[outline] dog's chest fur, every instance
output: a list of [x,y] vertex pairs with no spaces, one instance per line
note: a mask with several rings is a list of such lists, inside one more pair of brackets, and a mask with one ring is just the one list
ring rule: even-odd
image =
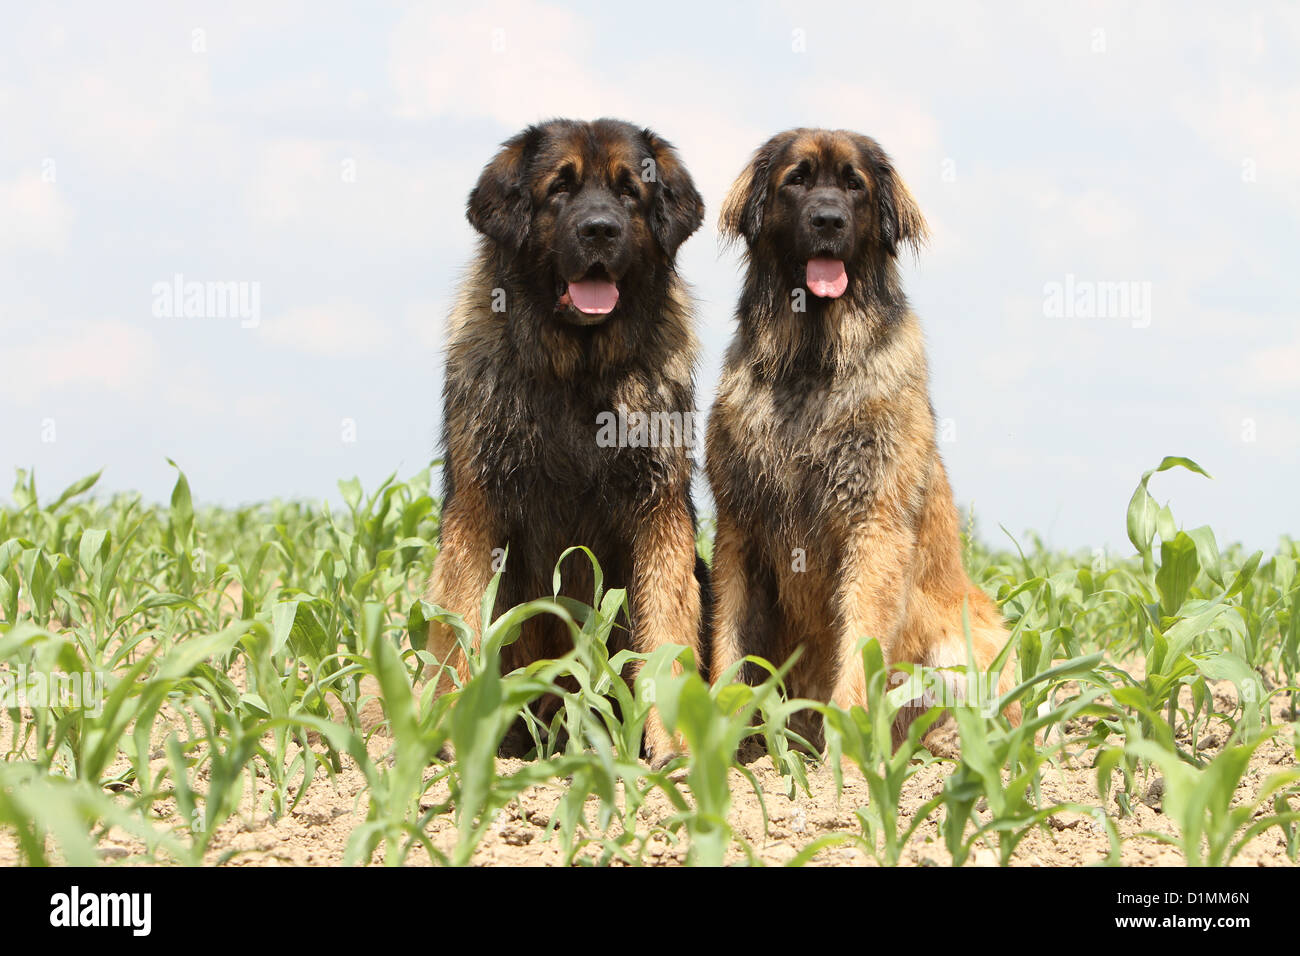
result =
[[747,370],[736,375],[724,399],[730,411],[727,421],[730,445],[736,458],[730,465],[748,477],[748,491],[731,503],[740,514],[749,513],[767,522],[816,523],[828,512],[843,514],[869,501],[881,468],[881,437],[888,434],[888,424],[881,419],[888,411],[863,402],[853,382],[826,383],[807,376],[775,382],[763,381]]
[[[488,495],[490,506],[513,527],[549,528],[571,545],[583,534],[620,530],[590,527],[594,515],[633,515],[638,504],[649,505],[689,478],[688,450],[679,442],[642,442],[645,436],[616,432],[612,445],[601,426],[621,409],[647,414],[691,411],[693,400],[689,361],[684,356],[649,356],[658,369],[641,360],[612,366],[594,359],[594,346],[569,377],[559,377],[539,358],[536,341],[522,340],[500,316],[481,315],[452,334],[445,393],[448,447],[461,456]],[[665,368],[683,368],[681,376],[666,376]]]
[[649,397],[644,379],[633,371],[582,389],[535,380],[492,394],[481,416],[471,426],[476,469],[502,508],[535,497],[534,486],[560,502],[567,500],[588,508],[610,494],[622,502],[631,498],[653,499],[677,469],[684,450],[668,446],[631,447],[631,443],[608,446],[597,441],[604,415],[622,407],[643,411],[669,411],[664,396]]
[[821,529],[830,516],[837,522],[852,522],[866,515],[889,473],[902,420],[911,414],[918,395],[924,397],[924,381],[918,393],[916,376],[902,370],[917,369],[915,351],[921,344],[912,319],[875,347],[852,356],[837,367],[795,371],[776,376],[765,373],[743,346],[729,354],[717,406],[710,424],[709,469],[716,494],[727,497],[728,510],[770,530],[801,535]]

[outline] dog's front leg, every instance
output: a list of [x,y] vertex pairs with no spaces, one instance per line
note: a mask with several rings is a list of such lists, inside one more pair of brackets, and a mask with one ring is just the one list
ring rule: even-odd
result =
[[[695,536],[692,522],[684,501],[662,502],[651,511],[635,533],[633,545],[633,579],[630,597],[634,648],[641,653],[649,653],[666,643],[689,645],[699,659],[699,633],[701,609],[700,586],[695,574]],[[653,708],[647,722],[645,732],[646,748],[652,766],[659,767],[685,748],[680,735],[669,735],[657,708]],[[672,673],[681,674],[681,666],[675,662]]]
[[[439,539],[439,550],[425,595],[425,600],[462,616],[473,634],[473,648],[479,648],[482,597],[494,573],[494,549],[500,545],[485,493],[477,484],[457,475],[454,494],[444,502]],[[451,626],[435,621],[430,623],[427,648],[437,661],[426,669],[425,680],[438,678],[437,694],[442,694],[453,688],[451,669],[455,671],[462,683],[469,679],[468,663]]]
[[895,510],[877,506],[868,518],[851,529],[841,566],[841,574],[837,597],[839,618],[838,667],[831,701],[842,708],[865,704],[865,676],[857,646],[864,637],[879,640],[886,663],[891,662],[906,612],[912,561],[915,550],[915,531]]
[[[749,613],[752,587],[747,570],[746,542],[733,518],[719,510],[715,536],[711,579],[713,590],[713,628],[711,644],[710,678],[715,684],[724,673],[750,652],[743,626]],[[744,678],[743,666],[732,679]]]

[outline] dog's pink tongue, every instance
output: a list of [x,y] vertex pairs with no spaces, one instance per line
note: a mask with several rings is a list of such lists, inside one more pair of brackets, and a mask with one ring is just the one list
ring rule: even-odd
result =
[[568,283],[568,294],[572,303],[579,311],[589,314],[606,314],[612,311],[618,300],[619,294],[616,283],[603,279],[585,279]]
[[810,291],[819,297],[838,298],[846,291],[848,280],[843,261],[826,258],[815,258],[808,261],[806,269],[806,283]]

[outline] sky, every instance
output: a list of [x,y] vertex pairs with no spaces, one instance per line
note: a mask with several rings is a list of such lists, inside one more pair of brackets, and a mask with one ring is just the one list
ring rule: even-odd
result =
[[[615,116],[652,128],[677,146],[706,201],[706,223],[681,249],[678,267],[699,301],[699,407],[711,405],[740,283],[738,254],[718,243],[716,210],[755,147],[789,126],[847,127],[878,139],[911,189],[933,232],[927,249],[902,261],[906,290],[926,334],[941,448],[959,504],[974,509],[982,537],[997,545],[1035,533],[1049,546],[1126,552],[1125,507],[1141,474],[1169,454],[1193,457],[1214,480],[1175,470],[1153,477],[1151,490],[1186,528],[1211,523],[1220,539],[1271,550],[1281,534],[1300,532],[1300,269],[1300,6],[1283,4],[1119,3],[653,3],[332,4],[236,0],[228,3],[28,4],[7,11],[0,63],[0,497],[18,468],[34,469],[44,498],[102,467],[101,491],[135,490],[164,501],[181,465],[200,505],[338,497],[336,481],[358,474],[367,485],[423,469],[437,451],[446,309],[475,245],[464,199],[499,143],[530,121]],[[196,282],[237,295],[190,310],[170,289]]]

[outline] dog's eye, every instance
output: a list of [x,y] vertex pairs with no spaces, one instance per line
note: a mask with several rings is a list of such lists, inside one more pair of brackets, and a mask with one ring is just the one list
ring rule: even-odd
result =
[[806,182],[806,173],[801,170],[796,170],[787,177],[785,185],[790,186],[803,186]]
[[628,180],[624,180],[618,188],[618,194],[622,197],[636,200],[640,200],[640,192],[632,182]]
[[846,185],[849,190],[856,191],[864,190],[866,185],[863,179],[854,173],[849,172]]
[[548,196],[554,196],[562,194],[567,194],[571,188],[569,180],[565,175],[553,180],[548,190]]

